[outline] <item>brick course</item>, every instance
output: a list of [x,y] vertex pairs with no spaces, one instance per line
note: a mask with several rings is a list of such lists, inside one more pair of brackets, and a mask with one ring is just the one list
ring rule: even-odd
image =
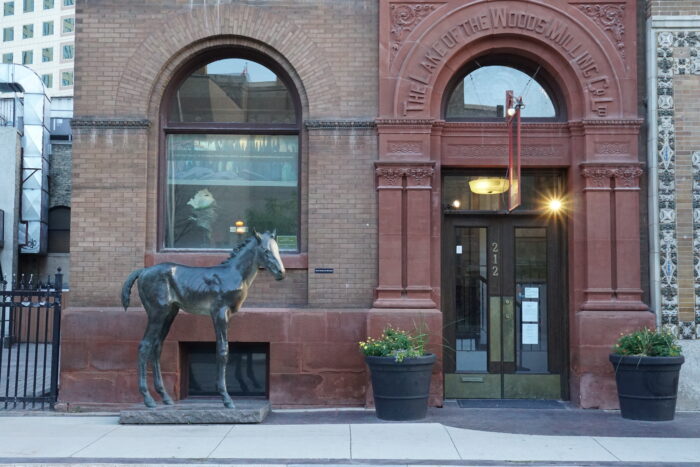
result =
[[655,16],[664,15],[675,16],[696,15],[700,15],[700,0],[647,0],[647,14]]
[[[693,233],[693,172],[691,159],[693,152],[700,150],[700,134],[697,130],[700,123],[700,105],[697,100],[697,96],[700,89],[700,76],[694,75],[678,75],[673,78],[675,111],[676,137],[675,143],[676,153],[676,194],[678,254],[679,321],[692,322],[695,318],[694,260]],[[682,48],[677,48],[675,52],[683,54]]]

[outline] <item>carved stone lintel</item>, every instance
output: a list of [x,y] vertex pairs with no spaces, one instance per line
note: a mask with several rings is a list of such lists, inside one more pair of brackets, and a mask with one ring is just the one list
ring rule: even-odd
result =
[[585,4],[579,6],[580,9],[611,35],[617,47],[618,51],[624,60],[626,56],[625,51],[624,34],[625,36],[624,15],[625,5],[621,4]]
[[393,154],[422,154],[422,146],[421,142],[409,141],[411,142],[388,142],[388,153]]
[[644,119],[611,120],[601,119],[589,119],[579,122],[575,122],[570,126],[578,126],[580,125],[587,128],[601,128],[616,127],[621,128],[638,129],[644,124]]
[[395,3],[391,5],[391,48],[390,61],[394,58],[401,46],[403,39],[426,17],[435,10],[436,5],[427,3],[420,4],[406,3]]
[[307,120],[303,123],[307,129],[322,130],[351,129],[368,129],[375,128],[376,126],[375,122],[370,120]]
[[379,118],[375,120],[377,127],[399,127],[403,129],[422,129],[426,127],[430,129],[436,121],[433,119],[393,119]]
[[71,128],[76,129],[148,129],[151,125],[151,120],[145,119],[106,118],[75,117],[71,121]]

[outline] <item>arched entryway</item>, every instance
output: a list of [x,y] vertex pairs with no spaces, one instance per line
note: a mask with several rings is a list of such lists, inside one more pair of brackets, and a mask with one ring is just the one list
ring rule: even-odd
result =
[[[451,129],[444,135],[451,160],[441,163],[442,257],[441,309],[443,313],[445,398],[512,398],[559,399],[568,397],[567,375],[566,218],[569,208],[566,193],[566,160],[557,160],[551,146],[564,146],[563,139],[550,131],[566,132],[566,108],[556,82],[541,65],[519,56],[487,53],[464,65],[454,76],[443,95],[441,115]],[[509,205],[507,168],[502,165],[508,152],[508,137],[504,132],[506,94],[510,90],[525,104],[521,110],[528,166],[522,171],[520,205],[511,211]],[[462,147],[483,134],[486,129],[491,134],[492,146],[477,150]],[[541,166],[532,163],[532,157],[550,158]],[[551,209],[553,199],[563,204],[559,209]],[[540,133],[538,140],[531,137],[537,129]],[[473,155],[473,160],[462,160]]]
[[[485,374],[499,374],[497,397],[567,397],[584,407],[615,407],[614,384],[607,356],[616,336],[624,329],[654,322],[641,298],[640,277],[639,177],[642,171],[637,152],[639,129],[636,104],[636,59],[633,48],[615,41],[585,8],[554,1],[445,2],[441,4],[393,3],[385,0],[380,7],[380,77],[379,160],[376,165],[379,206],[379,280],[375,304],[376,322],[390,321],[393,313],[440,313],[440,329],[431,328],[431,339],[453,348],[441,351],[445,385],[454,384],[448,375],[459,374],[455,345],[473,345],[476,341],[457,342],[450,307],[454,307],[455,261],[446,251],[457,252],[459,231],[463,250],[470,237],[477,249],[482,239],[485,255],[497,237],[501,256],[484,264],[508,268],[509,281],[488,283],[484,298],[485,333],[502,339],[498,346],[481,346],[485,353],[476,357]],[[472,212],[470,216],[450,216],[444,195],[450,176],[470,177],[507,167],[507,137],[505,125],[498,117],[451,119],[447,108],[458,81],[483,63],[513,67],[536,77],[558,111],[523,124],[523,185],[550,172],[559,182],[568,201],[568,213],[557,222],[538,223],[534,211],[529,221],[516,221],[518,214]],[[534,302],[534,295],[546,298],[550,308],[544,335],[538,328],[537,341],[547,338],[548,354],[530,357],[526,366],[517,350],[526,332],[534,332],[533,324],[543,325],[540,300],[537,319],[523,320],[523,302]],[[527,366],[558,377],[559,391],[508,394],[504,374],[516,374]],[[534,278],[519,280],[514,266],[525,242],[539,243],[545,257],[563,259],[559,264],[548,264],[536,293]],[[635,30],[633,5],[621,20],[631,32]],[[482,384],[478,377],[458,376],[458,383]],[[448,397],[460,397],[448,387],[434,387]],[[504,336],[511,336],[511,343],[504,345]],[[489,324],[500,323],[496,332]],[[488,302],[499,299],[498,307]],[[468,397],[495,397],[475,394]]]

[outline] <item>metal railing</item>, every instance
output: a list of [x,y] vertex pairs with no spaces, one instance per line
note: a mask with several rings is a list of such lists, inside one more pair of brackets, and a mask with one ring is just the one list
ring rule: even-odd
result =
[[0,279],[0,409],[52,408],[57,400],[58,388],[59,357],[62,289],[63,276],[59,270],[51,282],[51,277],[44,283],[31,276],[22,276],[13,280],[11,285]]

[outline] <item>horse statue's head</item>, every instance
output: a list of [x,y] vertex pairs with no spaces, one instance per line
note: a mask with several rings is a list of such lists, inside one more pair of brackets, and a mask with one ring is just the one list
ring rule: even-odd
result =
[[278,245],[276,241],[276,231],[271,233],[267,232],[260,234],[253,229],[252,232],[256,239],[260,255],[259,257],[263,266],[274,276],[276,280],[281,280],[285,278],[286,272],[279,253]]

